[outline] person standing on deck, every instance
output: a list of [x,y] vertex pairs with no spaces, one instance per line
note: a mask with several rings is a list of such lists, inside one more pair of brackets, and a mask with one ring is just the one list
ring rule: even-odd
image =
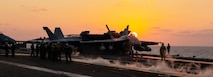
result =
[[45,54],[46,56],[45,51],[46,53],[45,48],[45,43],[42,43],[40,47],[40,57],[41,59],[45,59]]
[[5,56],[8,57],[9,51],[9,46],[7,41],[4,46],[5,52]]
[[166,48],[164,45],[164,44],[163,42],[161,48],[160,46],[160,51],[161,61],[165,60]]
[[40,44],[38,44],[40,43],[36,44],[36,57],[38,57],[40,48]]
[[71,55],[72,52],[74,47],[73,46],[68,44],[67,42],[64,46],[64,49],[66,58],[66,62],[72,62]]
[[34,43],[32,43],[31,48],[31,57],[34,57],[35,56],[34,52],[35,48],[34,47]]
[[48,59],[52,59],[53,55],[52,57],[52,43],[48,43],[47,48],[47,53]]
[[16,44],[14,42],[11,47],[12,57],[16,56],[15,55]]
[[51,49],[52,61],[57,61],[57,53],[56,44],[54,42],[51,46]]
[[61,44],[60,42],[57,42],[56,46],[55,46],[57,54],[57,60],[60,61],[61,61],[61,53],[62,49]]
[[168,42],[167,51],[169,55],[170,53],[170,44]]

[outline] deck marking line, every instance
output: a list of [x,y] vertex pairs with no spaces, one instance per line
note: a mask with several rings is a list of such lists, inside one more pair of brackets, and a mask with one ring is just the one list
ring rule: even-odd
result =
[[78,74],[67,72],[54,70],[46,68],[45,68],[34,66],[23,64],[17,63],[6,61],[0,61],[0,63],[2,63],[16,66],[29,69],[40,71],[51,73],[56,74],[69,76],[67,77],[91,77],[89,76]]

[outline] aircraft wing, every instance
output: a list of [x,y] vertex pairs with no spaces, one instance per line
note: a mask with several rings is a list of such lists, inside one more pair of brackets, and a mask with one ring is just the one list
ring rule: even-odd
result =
[[161,42],[155,42],[145,41],[141,41],[141,44],[144,45],[157,45]]
[[16,41],[14,39],[1,33],[0,34],[0,42],[5,42],[14,43]]
[[111,43],[116,42],[125,41],[126,39],[117,38],[115,39],[111,39],[101,40],[97,40],[85,41],[79,41],[82,43]]
[[50,40],[50,42],[72,42],[77,41],[81,41],[81,39],[58,39],[56,40]]

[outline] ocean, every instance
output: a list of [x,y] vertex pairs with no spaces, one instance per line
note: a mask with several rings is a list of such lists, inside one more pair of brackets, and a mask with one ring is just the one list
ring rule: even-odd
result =
[[[191,57],[196,56],[193,58],[198,58],[209,59],[213,59],[213,47],[208,47],[202,46],[204,47],[200,46],[171,46],[170,53],[170,55],[179,55],[181,57]],[[153,49],[152,50],[151,52],[142,52],[140,53],[146,54],[159,55],[160,46],[149,46]]]

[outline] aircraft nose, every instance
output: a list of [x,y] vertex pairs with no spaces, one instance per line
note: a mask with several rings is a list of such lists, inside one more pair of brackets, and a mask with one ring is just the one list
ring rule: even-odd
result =
[[129,37],[129,40],[132,45],[141,45],[141,43],[137,38],[133,37]]

